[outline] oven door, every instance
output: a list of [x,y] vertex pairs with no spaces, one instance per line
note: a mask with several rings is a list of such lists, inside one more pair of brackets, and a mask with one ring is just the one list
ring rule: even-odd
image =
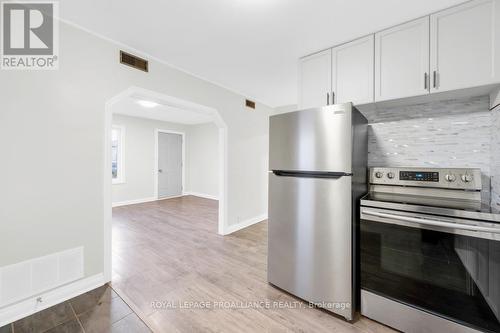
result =
[[500,224],[491,223],[367,207],[362,207],[360,224],[361,288],[373,293],[476,329],[492,332],[500,332]]

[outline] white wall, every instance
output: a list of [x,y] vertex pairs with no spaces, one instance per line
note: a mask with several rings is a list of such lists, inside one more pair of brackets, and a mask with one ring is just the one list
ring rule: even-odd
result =
[[186,137],[186,175],[186,193],[197,195],[213,198],[218,198],[219,192],[219,130],[212,122],[206,124],[194,125],[188,126]]
[[113,117],[113,124],[125,127],[125,140],[123,148],[124,158],[125,183],[112,185],[112,198],[113,204],[142,200],[153,200],[155,195],[154,186],[155,188],[155,129],[169,130],[186,133],[189,126],[167,122],[158,121],[114,114]]
[[245,97],[173,68],[154,60],[150,61],[149,74],[118,64],[119,48],[127,49],[61,22],[60,33],[60,65],[57,71],[2,71],[0,75],[0,149],[2,153],[0,197],[0,267],[6,265],[80,246],[84,247],[86,277],[104,271],[104,217],[108,207],[104,207],[104,163],[105,142],[104,138],[105,102],[132,86],[136,86],[217,109],[228,128],[227,161],[228,166],[227,193],[227,222],[229,226],[267,213],[268,116],[274,111],[265,105],[257,104],[256,110],[249,111],[244,105]]
[[298,106],[294,104],[290,105],[288,105],[277,107],[274,110],[274,114],[278,114],[291,112],[296,111],[298,110]]

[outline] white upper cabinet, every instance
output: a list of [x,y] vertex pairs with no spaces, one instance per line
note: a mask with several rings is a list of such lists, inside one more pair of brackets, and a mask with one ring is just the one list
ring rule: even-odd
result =
[[427,94],[429,91],[429,17],[425,17],[420,19],[385,30],[375,34],[375,100],[378,101]]
[[332,49],[332,91],[334,98],[334,103],[340,103],[351,102],[356,105],[373,102],[374,98],[374,36],[372,35],[341,45]]
[[299,63],[299,108],[317,107],[335,103],[352,102],[356,105],[379,101],[389,100],[500,83],[500,0],[473,0],[422,18],[402,24],[368,36],[301,59]]
[[331,102],[330,98],[331,88],[331,49],[303,58],[299,60],[299,93],[298,103],[299,109],[304,109],[325,106]]
[[498,66],[500,65],[500,41],[499,37],[500,31],[500,4],[498,0],[476,0],[431,15],[431,70],[432,78],[431,91],[436,92],[478,86],[498,82],[500,78]]

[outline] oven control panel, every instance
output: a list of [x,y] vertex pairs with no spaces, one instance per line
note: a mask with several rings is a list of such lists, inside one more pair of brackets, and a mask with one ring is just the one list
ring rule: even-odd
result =
[[481,170],[474,168],[393,168],[375,167],[370,169],[370,184],[379,185],[416,186],[414,187],[431,187],[470,190],[482,190],[481,174]]
[[439,182],[439,172],[434,172],[412,171],[400,171],[399,174],[399,178],[400,180],[409,181],[422,181]]

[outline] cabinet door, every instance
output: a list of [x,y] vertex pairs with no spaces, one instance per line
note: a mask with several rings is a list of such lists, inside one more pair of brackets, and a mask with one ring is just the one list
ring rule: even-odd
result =
[[425,17],[402,25],[400,25],[375,34],[375,100],[377,101],[427,94],[429,90],[429,17]]
[[477,0],[442,11],[431,16],[431,49],[432,91],[443,91],[471,87],[498,82],[498,75],[495,71],[495,56],[497,60],[500,50],[497,39],[500,29],[498,13],[500,5],[497,0]]
[[374,98],[374,36],[372,35],[345,44],[332,49],[332,88],[334,96],[334,103],[340,103],[351,102],[354,104],[360,104],[373,102]]
[[299,109],[302,109],[325,106],[332,100],[328,101],[331,90],[331,48],[325,51],[317,53],[299,60],[299,80],[298,103]]

